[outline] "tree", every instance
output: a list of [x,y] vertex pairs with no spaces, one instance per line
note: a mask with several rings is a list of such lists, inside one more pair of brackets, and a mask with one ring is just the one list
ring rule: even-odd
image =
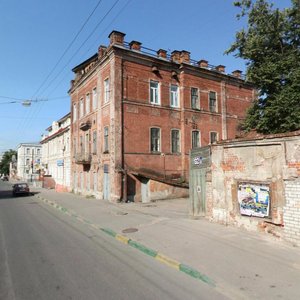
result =
[[10,150],[3,153],[2,159],[0,163],[0,174],[9,174],[9,167],[11,160],[12,162],[12,158],[14,155],[16,159],[17,157],[17,152],[14,150],[10,149]]
[[246,78],[253,83],[258,89],[258,97],[248,111],[244,122],[241,127],[247,131],[251,129],[255,129],[259,132],[266,133],[280,133],[300,129],[300,6],[298,0],[292,0],[290,8],[280,10],[274,8],[274,5],[266,0],[242,0],[233,4],[241,9],[241,13],[237,15],[238,19],[244,17],[248,18],[247,27],[237,32],[235,41],[225,53],[234,53],[235,56],[246,60],[247,69],[246,74]]

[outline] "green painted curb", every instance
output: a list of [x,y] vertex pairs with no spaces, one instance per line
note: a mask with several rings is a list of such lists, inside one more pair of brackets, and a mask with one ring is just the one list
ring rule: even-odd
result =
[[[192,268],[184,264],[179,264],[179,270],[192,277],[196,279],[198,279],[211,286],[212,287],[216,287],[216,285],[214,281],[204,274],[201,273],[195,269]],[[141,244],[140,243],[133,240],[129,239],[127,244],[148,255],[154,258],[155,258],[159,255],[158,251],[156,251]],[[80,218],[77,214],[71,213],[68,210],[68,209],[57,204],[42,197],[38,196],[38,198],[42,199],[42,200],[55,208],[76,218]],[[97,228],[99,229],[105,233],[117,239],[118,234],[111,229],[109,228]],[[93,224],[88,220],[81,218],[83,222],[87,224],[92,226]]]
[[215,284],[210,278],[196,270],[186,265],[182,264],[179,265],[179,270],[197,279],[199,279],[204,282],[210,285],[211,286],[215,287]]
[[100,228],[101,230],[111,236],[116,237],[117,233],[112,230],[108,228]]
[[156,256],[158,252],[147,247],[146,247],[143,245],[135,241],[131,240],[130,241],[129,239],[128,244],[131,246],[137,249],[150,256],[155,257],[156,257]]

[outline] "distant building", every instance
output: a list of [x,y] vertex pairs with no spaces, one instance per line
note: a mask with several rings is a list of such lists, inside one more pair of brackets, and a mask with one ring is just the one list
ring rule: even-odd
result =
[[[53,180],[49,184],[54,186],[48,186],[54,188],[58,191],[70,191],[70,177],[71,173],[70,168],[70,113],[69,113],[57,121],[53,122],[51,126],[47,128],[48,134],[43,137],[41,142],[42,148],[42,159],[43,175],[47,175],[44,177],[46,180],[47,176],[51,176]],[[45,183],[48,184],[46,181],[45,179]]]
[[238,124],[244,119],[246,111],[256,95],[254,86],[244,81],[239,70],[226,74],[224,65],[212,66],[205,60],[195,61],[191,59],[188,51],[173,51],[170,56],[163,48],[157,51],[142,47],[140,42],[134,41],[128,43],[124,41],[124,33],[114,31],[109,35],[110,41],[108,47],[100,46],[97,53],[74,68],[75,78],[71,83],[70,95],[71,99],[72,186],[75,191],[85,194],[92,194],[99,198],[112,201],[129,200],[146,202],[150,200],[184,196],[188,194],[189,168],[189,152],[193,148],[210,144],[217,141],[235,137],[239,133]]
[[40,162],[41,164],[41,145],[38,143],[21,143],[18,145],[17,152],[17,175],[19,179],[29,181],[35,180],[39,178],[41,167]]

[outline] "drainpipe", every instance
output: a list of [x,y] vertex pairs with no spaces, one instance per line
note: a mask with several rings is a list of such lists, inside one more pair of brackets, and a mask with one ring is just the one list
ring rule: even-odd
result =
[[121,197],[122,201],[126,203],[127,201],[127,173],[125,169],[125,163],[124,144],[124,101],[123,103],[124,97],[124,87],[123,70],[124,66],[123,62],[123,58],[121,58],[121,163],[122,171],[121,190]]

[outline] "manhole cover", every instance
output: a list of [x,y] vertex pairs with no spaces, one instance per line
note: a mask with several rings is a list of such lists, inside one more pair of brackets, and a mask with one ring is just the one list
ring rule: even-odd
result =
[[122,229],[122,233],[131,233],[136,232],[139,230],[136,228],[127,228],[123,230]]
[[125,212],[117,212],[116,215],[127,215],[129,213]]

